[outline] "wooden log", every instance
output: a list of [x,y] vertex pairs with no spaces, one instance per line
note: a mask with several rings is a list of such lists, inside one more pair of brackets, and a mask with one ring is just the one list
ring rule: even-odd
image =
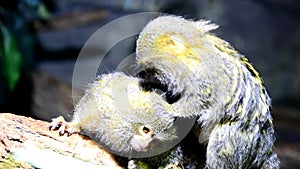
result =
[[106,151],[101,147],[86,137],[76,134],[69,136],[60,136],[57,132],[47,130],[50,123],[22,116],[19,116],[7,113],[0,113],[0,168],[23,168],[27,169],[32,168],[113,168],[121,168],[114,159],[113,156]]

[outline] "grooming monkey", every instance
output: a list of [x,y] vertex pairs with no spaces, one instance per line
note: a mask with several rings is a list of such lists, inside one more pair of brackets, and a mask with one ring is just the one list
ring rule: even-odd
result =
[[211,34],[209,31],[216,29],[218,26],[207,21],[191,21],[180,17],[172,16],[161,16],[148,23],[139,36],[137,43],[137,61],[139,65],[150,72],[154,72],[152,75],[164,85],[166,85],[171,96],[180,96],[177,101],[171,104],[172,110],[175,116],[184,117],[198,117],[197,124],[201,131],[199,138],[199,143],[207,143],[206,160],[206,168],[218,169],[223,168],[262,168],[267,169],[272,168],[276,169],[279,168],[280,162],[274,150],[275,134],[270,110],[271,100],[258,73],[245,57],[237,51],[227,42]]

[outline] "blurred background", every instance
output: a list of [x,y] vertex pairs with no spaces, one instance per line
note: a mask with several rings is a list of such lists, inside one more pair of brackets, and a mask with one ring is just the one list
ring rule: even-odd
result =
[[[7,1],[0,1],[0,112],[8,112],[27,116],[49,121],[52,118],[61,114],[70,119],[74,105],[72,99],[72,76],[74,65],[81,49],[90,36],[104,25],[120,17],[139,12],[161,12],[178,15],[191,19],[207,19],[221,26],[214,33],[218,36],[230,42],[235,48],[248,57],[263,78],[268,91],[273,101],[273,113],[278,140],[275,145],[282,162],[282,168],[300,168],[300,24],[300,1],[294,0],[246,0],[242,1],[234,0],[221,1],[217,0],[114,0],[107,1],[101,0],[15,0]],[[120,60],[113,59],[107,54],[104,64],[107,72],[113,71]],[[125,44],[130,50],[126,52],[117,52],[113,53],[121,58],[126,56],[134,51],[134,39]],[[73,91],[80,93],[82,89]]]

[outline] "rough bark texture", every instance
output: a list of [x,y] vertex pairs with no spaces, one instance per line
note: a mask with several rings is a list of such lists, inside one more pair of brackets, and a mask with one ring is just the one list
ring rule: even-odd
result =
[[33,150],[41,152],[48,152],[55,153],[68,157],[74,158],[76,161],[81,160],[85,163],[90,163],[95,166],[99,166],[99,168],[120,168],[111,155],[98,145],[93,142],[87,138],[80,135],[76,134],[69,136],[59,136],[57,132],[48,130],[49,123],[44,121],[36,120],[31,118],[20,116],[15,115],[7,113],[0,113],[0,156],[1,154],[0,163],[0,168],[32,168],[34,167],[27,163],[16,163],[15,156],[17,151],[24,150],[28,150],[28,156],[33,156],[33,151],[32,153],[29,151]]

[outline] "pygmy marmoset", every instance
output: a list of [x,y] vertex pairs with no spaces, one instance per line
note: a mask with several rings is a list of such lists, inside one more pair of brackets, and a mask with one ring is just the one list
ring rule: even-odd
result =
[[151,70],[156,78],[163,84],[168,86],[168,90],[174,95],[180,95],[179,99],[170,105],[175,116],[184,117],[198,116],[197,122],[201,129],[199,136],[199,143],[207,142],[206,163],[206,167],[215,169],[226,168],[279,168],[280,163],[274,149],[275,134],[270,109],[271,100],[268,95],[262,80],[257,72],[244,56],[237,51],[227,42],[208,32],[219,27],[207,21],[191,21],[180,17],[172,16],[161,16],[148,23],[138,37],[136,51],[138,64],[146,70]]
[[53,120],[49,129],[57,129],[61,135],[65,134],[80,133],[87,135],[97,142],[116,153],[125,153],[124,155],[130,156],[133,151],[139,152],[154,151],[152,145],[154,141],[166,142],[171,141],[176,138],[176,129],[173,124],[176,118],[176,117],[168,112],[169,104],[165,101],[161,95],[154,92],[144,91],[140,86],[140,79],[138,78],[128,76],[123,73],[117,72],[115,73],[105,74],[91,84],[75,108],[73,118],[71,122],[65,122],[63,118],[59,117]]

